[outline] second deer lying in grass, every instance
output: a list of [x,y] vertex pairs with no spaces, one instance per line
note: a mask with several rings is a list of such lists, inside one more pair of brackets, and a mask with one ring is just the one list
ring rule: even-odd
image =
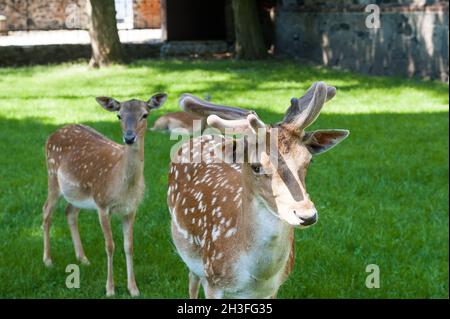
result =
[[107,296],[114,296],[113,261],[114,245],[110,221],[111,215],[117,213],[123,218],[124,247],[126,256],[128,289],[132,296],[138,296],[139,292],[135,280],[133,268],[133,226],[137,207],[143,195],[144,189],[144,179],[143,175],[144,161],[144,136],[147,129],[147,116],[150,111],[160,107],[167,98],[167,94],[156,94],[149,101],[132,100],[120,102],[108,97],[98,97],[97,101],[102,107],[111,112],[118,112],[118,117],[122,128],[125,145],[118,144],[108,139],[91,128],[83,125],[68,125],[58,130],[49,137],[46,144],[46,152],[48,175],[48,197],[43,209],[44,250],[43,261],[48,266],[52,265],[50,253],[50,233],[51,217],[58,200],[62,196],[67,200],[66,215],[69,224],[77,258],[84,264],[90,263],[84,253],[77,226],[78,215],[80,208],[97,210],[102,230],[104,234],[107,257],[108,261],[106,291]]
[[206,119],[191,113],[185,112],[172,112],[174,113],[169,113],[162,116],[156,120],[151,130],[156,131],[161,131],[170,133],[174,131],[180,131],[184,130],[188,132],[186,133],[192,134],[196,131],[203,131],[206,127]]

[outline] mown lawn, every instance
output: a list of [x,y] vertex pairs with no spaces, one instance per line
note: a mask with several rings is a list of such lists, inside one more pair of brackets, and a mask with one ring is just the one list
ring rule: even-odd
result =
[[[446,84],[379,77],[371,77],[313,67],[306,67],[290,61],[274,61],[249,63],[228,61],[195,62],[177,61],[142,61],[131,65],[91,71],[81,64],[0,70],[0,298],[103,298],[106,275],[106,261],[103,238],[95,212],[82,212],[80,216],[80,232],[91,266],[81,266],[81,288],[69,290],[65,285],[65,266],[76,261],[61,202],[54,218],[52,233],[52,250],[55,267],[46,269],[42,262],[41,208],[46,198],[46,172],[43,148],[47,135],[67,123],[85,123],[117,141],[122,139],[115,115],[104,111],[93,99],[98,95],[109,95],[121,100],[132,98],[146,99],[158,90],[169,93],[168,103],[150,117],[150,124],[165,112],[178,110],[177,99],[181,93],[188,92],[202,96],[209,94],[213,101],[255,109],[267,123],[280,120],[292,97],[301,95],[314,81],[322,80],[338,88],[337,97],[327,105],[313,128],[348,128],[351,136],[337,148],[317,158],[309,170],[308,189],[320,213],[320,222],[313,227],[296,233],[296,269],[278,294],[282,298],[448,298],[449,227],[448,222],[448,88]],[[166,134],[148,132],[146,140],[145,175],[147,190],[138,214],[135,232],[135,259],[137,280],[143,298],[187,298],[187,270],[176,253],[170,237],[170,221],[165,199],[170,147],[175,143]],[[117,217],[113,221],[116,244],[115,271],[117,297],[128,298],[120,221]],[[378,290],[365,288],[367,264],[378,264],[381,274],[381,286]]]

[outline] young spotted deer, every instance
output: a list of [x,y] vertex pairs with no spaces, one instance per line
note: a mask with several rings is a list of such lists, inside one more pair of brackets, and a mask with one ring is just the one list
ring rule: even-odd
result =
[[196,130],[203,131],[206,127],[206,119],[191,113],[185,112],[172,112],[174,113],[169,113],[162,116],[156,120],[151,130],[156,131],[162,131],[170,133],[171,132],[176,131],[181,129],[186,130],[189,134],[193,134]]
[[136,285],[133,267],[133,225],[135,218],[136,210],[144,192],[144,136],[147,129],[147,116],[150,111],[160,107],[167,98],[167,94],[156,94],[149,101],[131,100],[124,102],[120,102],[108,97],[96,97],[97,102],[108,111],[117,113],[122,128],[125,145],[118,144],[110,140],[89,127],[81,125],[68,125],[55,132],[46,141],[46,154],[48,174],[48,197],[43,209],[44,251],[43,258],[44,264],[51,267],[52,263],[50,252],[50,228],[52,214],[59,198],[63,196],[68,203],[65,210],[77,258],[84,264],[89,264],[83,249],[78,230],[77,220],[80,209],[97,209],[100,223],[104,235],[107,257],[107,273],[106,294],[110,296],[114,295],[113,262],[114,245],[110,222],[111,215],[117,213],[122,217],[124,248],[126,256],[128,289],[132,296],[139,296],[139,291]]
[[[244,133],[245,139],[204,135],[186,142],[172,158],[169,176],[168,203],[172,220],[172,237],[179,254],[189,269],[189,296],[197,299],[200,283],[204,289],[207,298],[266,298],[275,297],[279,288],[293,268],[294,256],[294,228],[304,228],[317,222],[317,211],[306,190],[305,179],[308,166],[312,156],[326,151],[347,137],[349,132],[345,130],[323,130],[308,132],[304,130],[315,121],[324,103],[335,95],[335,89],[319,81],[313,85],[301,99],[292,99],[283,121],[274,125],[265,125],[255,113],[241,109],[211,104],[190,95],[183,95],[180,101],[181,108],[208,118],[208,125],[222,130],[233,127],[234,133]],[[268,148],[263,146],[270,140],[276,146]],[[191,158],[197,158],[202,155],[201,161],[189,162]],[[238,154],[239,148],[245,152],[243,156]],[[238,163],[239,155],[244,160]]]

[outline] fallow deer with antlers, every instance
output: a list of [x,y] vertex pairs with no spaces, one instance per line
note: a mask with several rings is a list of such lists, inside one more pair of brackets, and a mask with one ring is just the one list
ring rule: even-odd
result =
[[133,226],[137,207],[143,195],[144,189],[144,138],[147,127],[147,116],[150,111],[160,107],[167,98],[167,94],[156,94],[146,102],[134,99],[124,102],[120,102],[108,97],[96,97],[97,102],[108,111],[117,113],[122,128],[125,145],[118,144],[110,140],[91,128],[83,125],[68,125],[55,132],[46,141],[46,153],[48,176],[48,196],[43,209],[44,250],[43,259],[45,265],[52,266],[52,260],[50,254],[50,228],[52,214],[59,198],[63,196],[68,203],[65,210],[77,258],[84,264],[89,264],[83,249],[78,230],[78,215],[80,209],[97,209],[101,227],[104,235],[107,257],[107,274],[106,293],[108,297],[114,295],[113,262],[114,245],[110,221],[112,214],[118,214],[122,217],[122,221],[127,270],[128,290],[132,296],[140,295],[136,284],[133,267]]
[[[292,99],[283,121],[274,125],[266,125],[258,117],[256,113],[242,109],[212,104],[187,94],[183,95],[180,100],[181,108],[207,118],[208,125],[223,131],[228,128],[253,138],[242,139],[204,135],[188,141],[173,155],[169,174],[168,205],[172,220],[172,238],[179,254],[189,269],[189,296],[197,299],[200,283],[204,289],[207,298],[268,298],[275,297],[279,288],[293,269],[294,255],[294,228],[304,228],[317,222],[317,211],[306,190],[305,177],[312,156],[325,152],[346,138],[350,132],[346,130],[323,130],[308,132],[304,130],[316,120],[324,104],[335,95],[335,89],[321,82],[317,82],[299,99]],[[237,163],[239,149],[243,150],[242,162]],[[265,147],[268,140],[275,142],[275,147]],[[203,156],[197,163],[192,163],[192,158]]]

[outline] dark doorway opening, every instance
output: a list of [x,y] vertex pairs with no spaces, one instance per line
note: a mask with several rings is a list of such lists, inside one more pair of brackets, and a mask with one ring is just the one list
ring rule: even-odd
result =
[[204,40],[227,40],[226,9],[226,0],[164,0],[161,2],[162,10],[166,12],[162,22],[163,34],[164,40],[175,41]]

